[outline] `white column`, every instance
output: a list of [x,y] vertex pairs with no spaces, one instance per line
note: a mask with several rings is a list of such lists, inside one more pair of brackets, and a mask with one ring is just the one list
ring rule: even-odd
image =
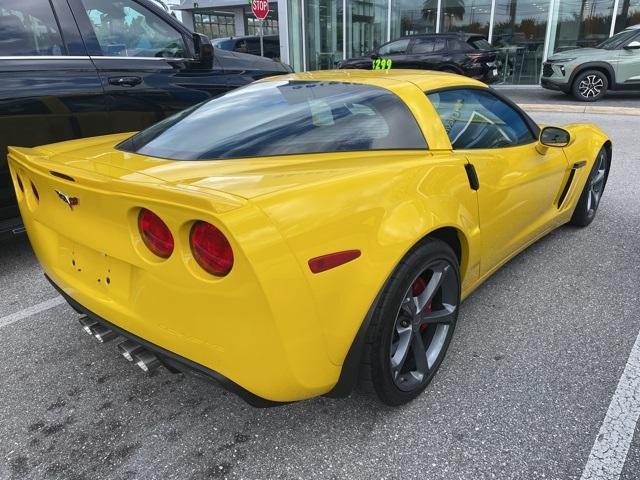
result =
[[496,0],[492,0],[491,6],[490,17],[490,21],[488,37],[488,43],[492,43],[493,38],[493,34],[494,24],[495,14]]
[[392,8],[392,1],[394,0],[387,0],[388,2],[387,26],[387,31],[386,40],[388,43],[391,39],[391,28]]
[[615,34],[615,30],[617,18],[617,14],[619,6],[619,0],[615,0],[614,2],[612,15],[612,19],[610,31],[610,37],[614,35]]
[[193,11],[191,10],[184,10],[182,11],[181,20],[182,22],[189,30],[194,31]]
[[342,2],[343,6],[343,60],[347,58],[347,0],[343,0]]
[[306,50],[306,31],[305,6],[305,0],[300,0],[301,23],[302,43],[302,71],[307,71]]
[[287,0],[277,0],[278,16],[279,39],[280,49],[280,57],[282,62],[290,64],[289,35],[289,25]]
[[[558,15],[556,15],[556,2],[560,0],[550,0],[549,11],[545,36],[545,44],[543,50],[543,62],[545,62],[549,55],[552,35],[554,39],[553,42],[555,47],[555,35],[557,28]],[[553,22],[555,18],[556,22]]]
[[438,0],[437,5],[436,25],[436,33],[440,33],[441,16],[442,6],[442,0]]
[[242,8],[233,8],[234,20],[234,24],[235,36],[243,36],[247,34],[245,31],[244,12]]

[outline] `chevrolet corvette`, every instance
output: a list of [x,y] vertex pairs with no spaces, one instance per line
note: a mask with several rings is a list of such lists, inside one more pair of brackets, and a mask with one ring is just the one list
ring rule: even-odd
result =
[[591,124],[541,127],[515,105],[478,81],[448,73],[401,70],[375,71],[347,70],[293,74],[265,79],[193,107],[140,132],[78,140],[32,148],[10,147],[9,167],[28,237],[48,279],[80,314],[84,329],[102,342],[119,337],[122,355],[150,373],[160,365],[216,381],[258,407],[322,396],[345,397],[358,384],[388,405],[401,405],[421,394],[439,368],[452,338],[462,300],[508,260],[563,223],[584,227],[593,221],[607,181],[613,150],[608,136]]

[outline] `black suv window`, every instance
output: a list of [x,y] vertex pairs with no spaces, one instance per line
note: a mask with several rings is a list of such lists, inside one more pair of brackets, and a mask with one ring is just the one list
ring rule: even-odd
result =
[[0,56],[54,56],[65,55],[66,51],[50,3],[45,0],[3,0],[0,4]]
[[147,129],[120,144],[119,149],[149,156],[179,160],[204,160],[329,152],[408,149],[427,149],[426,142],[414,117],[402,100],[386,89],[365,85],[334,82],[306,81],[280,81],[274,80],[244,87],[182,112]]
[[448,46],[448,50],[453,51],[467,51],[471,50],[471,47],[467,43],[456,38],[451,38],[447,39]]
[[437,111],[454,149],[484,149],[510,147],[530,143],[536,140],[529,127],[520,113],[488,91],[473,89],[454,89],[428,94],[427,96]]
[[434,50],[435,41],[434,38],[416,38],[414,41],[411,49],[411,53],[415,54],[432,53]]
[[82,0],[104,56],[139,57],[185,57],[185,50],[183,39],[180,33],[170,25],[152,12],[131,0]]
[[473,37],[469,39],[467,43],[477,50],[491,50],[492,48],[491,44],[484,38],[482,37]]
[[411,39],[402,39],[389,43],[380,47],[378,54],[381,55],[400,54],[404,54],[407,50],[410,40]]

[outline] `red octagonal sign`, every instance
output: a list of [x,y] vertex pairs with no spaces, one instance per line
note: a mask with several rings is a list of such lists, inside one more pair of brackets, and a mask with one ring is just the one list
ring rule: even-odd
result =
[[251,5],[252,11],[256,18],[262,20],[266,18],[269,12],[269,4],[267,0],[252,0]]

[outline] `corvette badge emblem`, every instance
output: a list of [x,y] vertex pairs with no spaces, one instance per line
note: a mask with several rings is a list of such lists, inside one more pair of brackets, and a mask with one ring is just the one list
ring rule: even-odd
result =
[[61,191],[55,190],[55,192],[61,200],[67,204],[72,211],[73,207],[78,205],[79,202],[77,197],[70,197],[65,194]]

